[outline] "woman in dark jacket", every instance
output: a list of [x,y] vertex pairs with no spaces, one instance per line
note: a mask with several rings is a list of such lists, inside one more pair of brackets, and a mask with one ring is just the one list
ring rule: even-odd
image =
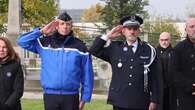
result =
[[14,50],[10,42],[7,38],[3,37],[0,37],[0,110],[21,110],[20,98],[21,98],[23,94],[24,82],[22,67],[21,68],[20,60],[18,56]]

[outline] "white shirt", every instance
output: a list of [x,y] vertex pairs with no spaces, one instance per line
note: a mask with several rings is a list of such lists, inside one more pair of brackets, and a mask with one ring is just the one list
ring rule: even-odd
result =
[[128,42],[126,43],[130,46],[131,45],[134,47],[132,49],[134,53],[136,52],[138,45],[138,40],[136,40],[133,44],[129,44]]

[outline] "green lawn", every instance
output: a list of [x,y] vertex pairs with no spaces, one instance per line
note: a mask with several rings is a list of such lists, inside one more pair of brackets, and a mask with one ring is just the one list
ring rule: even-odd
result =
[[[85,106],[84,110],[112,110],[112,106],[107,104],[106,105],[106,100],[92,100],[91,103],[87,103]],[[23,99],[22,102],[22,106],[23,110],[44,110],[43,107],[43,101],[41,100],[29,100]]]
[[22,110],[43,110],[43,101],[41,100],[28,100],[24,99],[23,101],[22,99]]

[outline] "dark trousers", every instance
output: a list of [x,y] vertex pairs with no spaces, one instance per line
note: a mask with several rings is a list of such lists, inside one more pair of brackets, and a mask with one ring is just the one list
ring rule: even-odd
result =
[[0,110],[22,110],[21,105],[20,103],[16,104],[15,106],[9,107],[3,104],[4,105],[0,104]]
[[79,110],[79,95],[77,94],[65,95],[49,94],[44,94],[44,104],[45,110]]
[[167,89],[164,89],[164,94],[163,99],[164,97],[163,104],[163,110],[171,110],[170,105],[170,93],[169,88],[165,88]]
[[123,108],[115,106],[113,106],[113,110],[147,110],[145,109],[131,109]]
[[161,110],[177,110],[177,95],[176,90],[174,86],[172,86],[164,88],[163,93],[163,103],[162,106],[163,104],[163,109]]

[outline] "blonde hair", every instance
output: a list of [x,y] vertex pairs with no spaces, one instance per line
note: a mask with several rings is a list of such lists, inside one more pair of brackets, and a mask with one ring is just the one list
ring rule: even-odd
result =
[[0,36],[0,40],[2,40],[6,45],[8,52],[8,58],[12,60],[20,61],[20,59],[18,55],[15,51],[11,43],[8,39],[9,38],[3,37]]

